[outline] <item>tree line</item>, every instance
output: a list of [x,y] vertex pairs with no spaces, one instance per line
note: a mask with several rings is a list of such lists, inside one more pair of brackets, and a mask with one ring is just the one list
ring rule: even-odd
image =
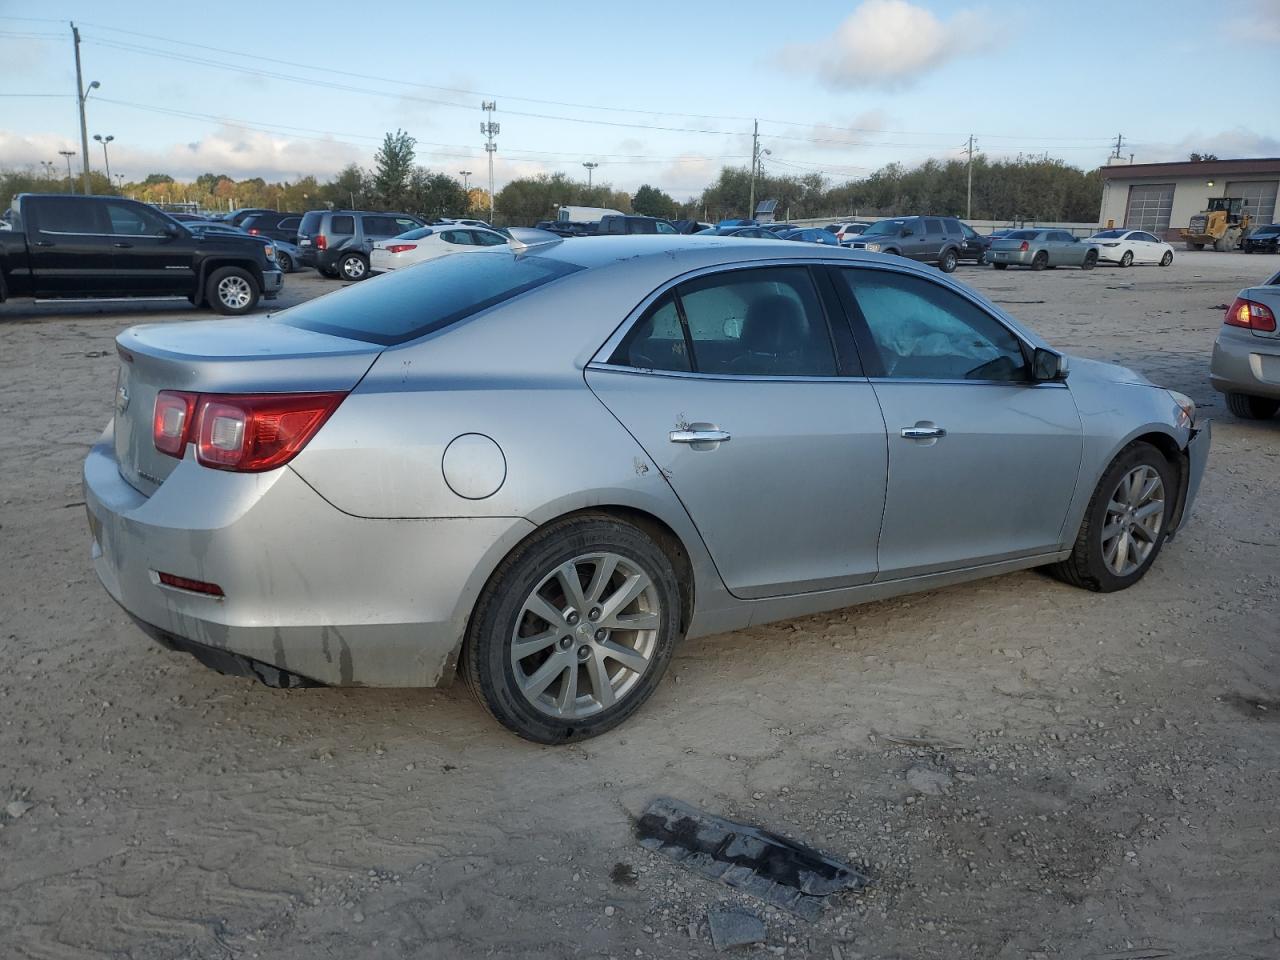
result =
[[[208,210],[255,206],[296,211],[328,207],[402,211],[427,216],[473,216],[489,219],[489,196],[483,188],[464,189],[455,177],[416,164],[416,140],[401,129],[387,134],[369,170],[352,163],[325,183],[310,176],[291,182],[269,183],[261,178],[238,180],[210,171],[185,184],[164,173],[154,173],[137,182],[114,186],[100,173],[91,174],[91,190],[101,194],[123,194],[151,203],[193,202]],[[778,200],[777,218],[795,219],[920,214],[965,216],[969,170],[964,160],[930,160],[910,168],[894,162],[863,178],[835,183],[822,174],[784,175],[765,170],[756,180],[756,198]],[[528,225],[555,217],[559,205],[607,207],[652,216],[710,221],[749,216],[750,174],[746,167],[724,167],[700,195],[680,201],[656,186],[644,184],[631,194],[606,183],[588,184],[558,172],[509,181],[494,197],[497,225]],[[1103,191],[1099,171],[1085,171],[1047,155],[994,160],[978,154],[972,168],[972,218],[978,220],[1096,222]],[[26,171],[0,172],[0,199],[19,193],[81,188],[78,174],[70,180]]]

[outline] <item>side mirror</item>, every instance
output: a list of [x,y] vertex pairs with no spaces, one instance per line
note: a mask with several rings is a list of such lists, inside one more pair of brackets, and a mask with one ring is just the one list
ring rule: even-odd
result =
[[178,226],[170,224],[163,227],[159,235],[161,239],[171,240],[182,236],[182,230]]
[[913,230],[909,227],[903,227],[901,230],[900,235],[904,237],[913,235]]
[[1065,380],[1069,372],[1068,359],[1062,354],[1046,348],[1037,347],[1034,351],[1032,361],[1032,378],[1036,381],[1052,381]]

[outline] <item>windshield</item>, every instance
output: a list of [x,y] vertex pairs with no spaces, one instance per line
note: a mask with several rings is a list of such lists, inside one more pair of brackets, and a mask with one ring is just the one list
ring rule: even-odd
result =
[[905,223],[906,220],[896,219],[894,220],[884,220],[876,222],[862,232],[862,236],[875,235],[897,234]]
[[1261,226],[1252,233],[1253,236],[1262,235],[1270,235],[1280,233],[1280,225],[1276,224]]
[[1129,231],[1117,229],[1113,229],[1111,230],[1104,230],[1093,235],[1093,238],[1098,239],[1104,239],[1121,238]]
[[275,316],[271,320],[308,330],[385,345],[402,343],[440,329],[579,270],[580,266],[535,256],[519,255],[495,248],[495,252],[442,257],[306,302]]

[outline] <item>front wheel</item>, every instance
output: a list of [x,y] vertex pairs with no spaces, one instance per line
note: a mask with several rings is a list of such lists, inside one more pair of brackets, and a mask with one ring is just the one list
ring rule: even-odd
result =
[[348,254],[341,258],[338,264],[338,272],[341,279],[352,281],[359,281],[365,279],[368,275],[369,268],[367,260],[361,254]]
[[1158,264],[1162,267],[1167,267],[1171,265],[1174,258],[1172,250],[1167,250]]
[[207,283],[206,294],[208,302],[219,313],[225,315],[241,315],[249,313],[257,304],[260,294],[258,283],[249,271],[238,267],[223,267],[213,272]]
[[1228,407],[1233,414],[1243,419],[1258,420],[1272,418],[1280,409],[1280,400],[1238,393],[1228,393],[1227,397]]
[[1127,268],[1131,266],[1134,260],[1134,257],[1132,251],[1125,251],[1119,261],[1119,266],[1122,268]]
[[292,258],[289,254],[282,251],[277,251],[276,256],[276,261],[282,271],[287,274],[295,271],[296,267]]
[[1098,261],[1098,257],[1095,251],[1089,251],[1085,256],[1081,266],[1082,270],[1088,271],[1094,269]]
[[1114,592],[1131,586],[1143,577],[1157,556],[1166,536],[1166,526],[1176,488],[1171,465],[1157,448],[1144,442],[1136,442],[1121,453],[1106,471],[1096,487],[1069,558],[1047,568],[1051,574],[1069,584],[1099,592]]
[[640,528],[606,515],[583,515],[546,526],[523,543],[501,564],[482,592],[469,625],[461,661],[462,672],[475,697],[503,725],[525,739],[550,744],[596,736],[623,722],[649,699],[665,671],[682,628],[681,596],[674,567],[667,553]]

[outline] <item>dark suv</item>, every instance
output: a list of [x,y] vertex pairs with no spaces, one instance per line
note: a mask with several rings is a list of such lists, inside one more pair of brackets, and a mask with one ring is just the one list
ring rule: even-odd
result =
[[240,224],[240,228],[253,235],[286,242],[292,244],[297,244],[297,234],[301,223],[302,215],[297,213],[281,212],[255,214],[244,219]]
[[980,264],[984,263],[989,242],[966,224],[953,217],[913,216],[878,220],[847,244],[850,248],[898,255],[922,262],[935,264],[945,273],[953,272],[959,260],[973,260]]
[[316,267],[323,276],[355,281],[366,279],[369,274],[369,254],[374,241],[388,239],[427,225],[422,218],[402,213],[343,210],[328,211],[310,211],[303,215],[298,231],[298,244],[303,265]]

